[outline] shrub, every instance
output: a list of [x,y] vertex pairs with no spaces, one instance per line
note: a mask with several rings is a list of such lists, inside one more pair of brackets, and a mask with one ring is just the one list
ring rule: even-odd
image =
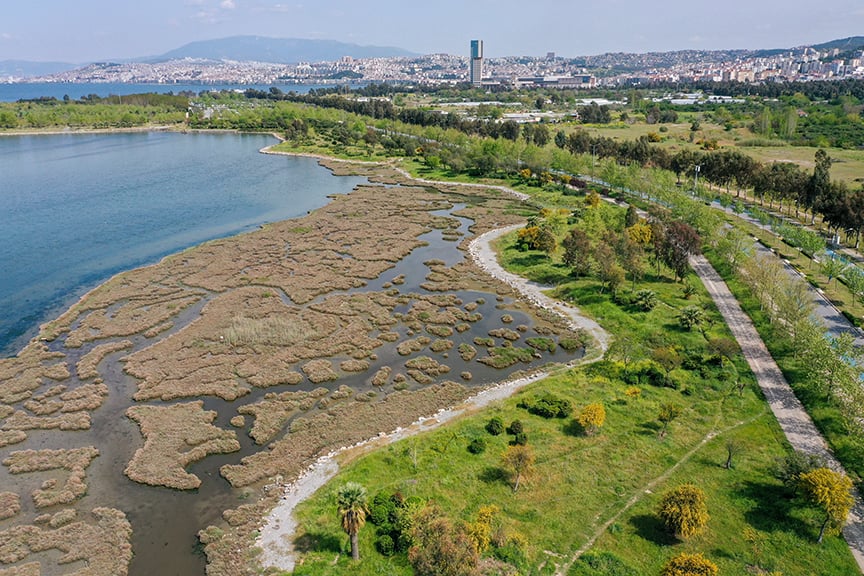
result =
[[504,432],[504,426],[502,420],[498,417],[493,417],[486,423],[485,429],[488,433],[494,436],[497,436]]
[[709,518],[704,491],[692,484],[682,484],[664,495],[658,508],[658,515],[667,530],[679,538],[686,539],[700,531],[706,525]]
[[524,428],[523,423],[519,420],[513,420],[506,430],[508,434],[514,435],[519,434],[524,432]]
[[584,407],[576,420],[584,430],[587,435],[593,435],[602,427],[605,422],[606,415],[604,406],[599,403],[593,403]]
[[608,552],[587,552],[580,557],[569,573],[570,576],[639,576],[641,574],[626,564],[617,556]]
[[704,558],[701,554],[694,554],[682,553],[674,557],[662,568],[661,576],[716,576],[718,573],[718,568],[714,563],[709,560]]
[[571,413],[572,407],[568,400],[559,398],[547,392],[530,398],[526,398],[520,401],[517,406],[526,410],[530,413],[546,418],[565,418]]
[[515,434],[514,439],[510,443],[511,445],[518,446],[523,446],[527,445],[528,439],[527,434],[523,432],[518,432],[520,433]]
[[475,438],[469,443],[467,448],[470,453],[475,454],[480,454],[484,452],[486,448],[485,440],[481,438]]
[[384,556],[392,556],[395,552],[395,544],[393,538],[388,534],[380,534],[374,543],[377,551]]
[[657,295],[654,291],[647,289],[643,289],[636,292],[634,304],[642,311],[650,311],[654,309],[658,302]]

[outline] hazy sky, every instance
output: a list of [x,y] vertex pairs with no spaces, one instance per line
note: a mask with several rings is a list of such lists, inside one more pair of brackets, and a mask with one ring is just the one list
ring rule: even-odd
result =
[[245,34],[339,40],[353,43],[395,46],[421,53],[466,53],[470,38],[484,39],[486,56],[544,55],[551,50],[562,56],[590,55],[610,51],[644,52],[684,49],[753,48],[783,48],[826,41],[864,33],[864,2],[857,0],[598,0],[591,2],[568,0],[441,0],[422,2],[399,0],[4,0],[0,22],[0,59],[79,62],[160,54],[191,41]]

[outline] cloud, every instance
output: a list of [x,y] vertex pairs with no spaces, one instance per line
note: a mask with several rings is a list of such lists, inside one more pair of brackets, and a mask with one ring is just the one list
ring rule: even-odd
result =
[[0,33],[0,40],[9,41],[7,40],[12,40],[14,39],[13,35],[12,35],[8,33]]
[[236,4],[235,0],[222,0],[221,4],[220,2],[220,7],[224,10],[232,10],[236,8]]

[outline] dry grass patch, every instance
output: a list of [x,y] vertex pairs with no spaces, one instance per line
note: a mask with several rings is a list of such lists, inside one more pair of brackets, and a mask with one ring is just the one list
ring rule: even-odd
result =
[[15,357],[0,360],[0,404],[14,404],[28,398],[48,379],[61,381],[71,377],[68,368],[63,362],[57,362],[66,356],[58,352],[51,352],[43,343],[29,344]]
[[41,564],[38,562],[33,562],[18,566],[14,566],[6,569],[0,569],[0,576],[41,576]]
[[271,450],[259,452],[243,458],[240,464],[222,466],[221,473],[234,487],[243,487],[264,479],[278,475],[288,478],[293,477],[306,467],[319,456],[339,447],[349,445],[372,437],[382,431],[389,431],[409,424],[422,416],[434,413],[437,409],[452,406],[468,396],[468,389],[456,383],[446,382],[413,392],[396,392],[377,402],[356,402],[340,404],[326,411],[296,419],[290,433],[273,443]]
[[377,387],[384,386],[388,381],[390,377],[393,369],[389,366],[382,366],[376,373],[373,377],[371,381],[372,385]]
[[88,342],[110,338],[122,338],[142,333],[162,325],[185,309],[201,300],[203,294],[199,292],[191,292],[181,288],[156,290],[150,289],[132,296],[117,310],[110,305],[94,309],[83,315],[78,326],[70,330],[65,342],[66,347],[77,348]]
[[[56,561],[59,566],[82,562],[85,566],[73,574],[77,576],[126,576],[132,556],[130,540],[132,529],[123,512],[108,508],[95,508],[91,514],[94,523],[80,521],[52,530],[46,530],[34,525],[16,526],[0,533],[0,563],[8,564],[22,561],[31,555],[51,550],[57,550],[63,553]],[[35,562],[18,567],[18,572],[12,571],[7,573],[26,575],[39,574],[28,567],[39,564]]]
[[197,488],[202,483],[198,477],[185,471],[185,467],[210,455],[234,452],[241,449],[235,433],[212,425],[217,415],[216,411],[203,411],[203,401],[167,406],[133,406],[126,411],[127,416],[138,424],[145,439],[144,446],[136,451],[124,473],[135,482],[184,490]]
[[310,381],[314,383],[319,383],[338,380],[339,376],[334,370],[330,361],[322,359],[317,359],[306,363],[302,366],[302,370]]
[[99,374],[97,369],[99,364],[110,354],[123,350],[132,348],[133,344],[130,340],[123,340],[123,341],[108,343],[96,346],[89,352],[83,356],[76,366],[79,380],[85,380],[93,378],[97,378]]
[[4,431],[0,431],[0,448],[16,444],[22,442],[26,440],[27,436],[25,432],[16,430],[12,431]]
[[345,372],[353,373],[357,373],[364,372],[368,370],[370,366],[368,361],[364,360],[350,359],[352,360],[347,360],[340,363],[340,369]]
[[505,328],[500,328],[488,331],[489,336],[497,338],[501,338],[508,341],[517,341],[520,337],[520,332]]
[[463,361],[468,362],[474,359],[477,355],[477,351],[474,347],[469,344],[465,343],[461,343],[458,347],[458,351]]
[[422,351],[425,347],[431,343],[431,339],[425,336],[421,336],[416,338],[403,341],[397,347],[398,355],[405,356]]
[[430,350],[434,352],[439,353],[445,352],[453,348],[454,342],[450,340],[442,339],[436,339],[430,346]]
[[87,492],[86,475],[86,470],[94,459],[100,454],[94,446],[76,449],[62,450],[29,450],[13,452],[3,461],[3,465],[7,466],[12,474],[17,474],[61,470],[68,472],[67,481],[61,486],[57,478],[45,481],[40,489],[35,490],[32,494],[34,502],[38,508],[42,508],[62,504],[68,504],[82,497]]
[[0,520],[4,520],[16,516],[21,510],[20,498],[18,494],[11,492],[0,492]]
[[5,431],[46,430],[58,429],[63,431],[82,430],[86,430],[90,428],[91,424],[91,419],[89,413],[85,412],[79,412],[67,413],[60,416],[50,417],[31,416],[22,411],[17,411],[6,419],[0,427],[0,430]]
[[311,392],[288,392],[277,394],[267,394],[261,401],[238,408],[238,413],[253,416],[255,421],[249,434],[258,444],[262,445],[272,440],[282,431],[289,420],[301,411],[311,409],[315,401],[328,393],[327,389],[319,388]]

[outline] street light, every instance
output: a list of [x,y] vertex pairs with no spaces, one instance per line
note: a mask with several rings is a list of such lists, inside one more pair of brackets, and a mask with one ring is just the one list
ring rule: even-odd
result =
[[695,196],[698,192],[698,177],[701,169],[701,165],[695,165],[694,182],[694,194]]

